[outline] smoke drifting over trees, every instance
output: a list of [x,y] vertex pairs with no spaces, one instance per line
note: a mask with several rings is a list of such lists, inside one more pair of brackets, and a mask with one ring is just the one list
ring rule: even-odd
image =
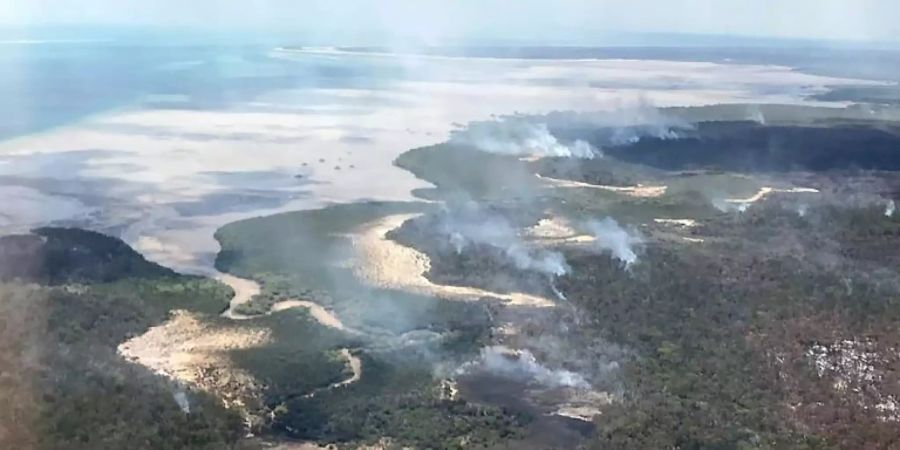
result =
[[530,247],[519,237],[518,232],[507,220],[500,215],[483,210],[475,204],[469,204],[446,215],[439,226],[440,232],[446,237],[457,253],[461,253],[470,245],[488,245],[502,250],[505,257],[521,270],[543,273],[552,276],[562,276],[570,270],[563,255],[556,251]]
[[454,131],[451,137],[451,143],[469,145],[485,152],[506,155],[519,155],[524,156],[531,155],[545,157],[571,157],[587,159],[592,159],[599,154],[591,145],[582,140],[576,140],[569,144],[564,144],[551,134],[546,124],[533,122],[525,118],[513,117],[505,117],[495,121],[472,122],[466,128]]
[[637,230],[624,228],[615,220],[611,218],[606,218],[599,221],[592,221],[586,226],[594,235],[596,239],[594,242],[595,247],[602,251],[609,251],[613,257],[625,263],[627,268],[638,261],[637,247],[643,243],[643,239],[640,235]]

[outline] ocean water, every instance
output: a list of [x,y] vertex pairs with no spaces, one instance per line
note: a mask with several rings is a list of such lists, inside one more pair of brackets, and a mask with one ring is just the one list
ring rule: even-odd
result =
[[326,58],[309,58],[301,62],[281,60],[267,56],[272,47],[196,46],[179,46],[171,44],[145,45],[130,43],[47,41],[17,41],[0,41],[0,118],[0,140],[68,124],[91,115],[136,105],[196,109],[220,109],[251,100],[263,93],[278,90],[328,87],[335,88],[376,88],[392,77],[405,76],[401,68],[368,60],[334,62]]
[[832,86],[851,86],[870,82],[809,74],[783,66],[647,58],[643,49],[608,60],[600,53],[590,58],[571,58],[572,52],[534,55],[515,53],[406,55],[352,51],[329,48],[280,49],[276,46],[194,45],[172,41],[149,43],[138,40],[121,41],[0,41],[0,195],[9,207],[0,216],[0,233],[19,232],[44,224],[78,226],[118,235],[153,260],[184,271],[209,273],[218,247],[212,235],[218,227],[234,220],[339,202],[367,200],[413,200],[411,190],[428,186],[391,162],[407,149],[443,142],[456,127],[502,114],[539,114],[557,110],[594,111],[628,107],[681,106],[744,102],[803,103]]

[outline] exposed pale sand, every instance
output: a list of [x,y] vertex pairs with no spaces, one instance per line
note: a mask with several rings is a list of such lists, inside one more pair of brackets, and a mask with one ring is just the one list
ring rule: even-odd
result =
[[592,422],[593,418],[602,414],[602,412],[598,407],[584,406],[563,406],[557,410],[554,414],[560,416],[588,422]]
[[757,193],[750,197],[741,199],[739,198],[732,198],[724,200],[729,203],[744,205],[748,205],[754,203],[763,199],[771,193],[819,193],[818,189],[810,188],[796,187],[788,188],[784,188],[762,187]]
[[684,228],[693,228],[699,225],[695,219],[682,219],[660,218],[655,218],[654,222],[667,225],[671,225]]
[[340,352],[341,357],[346,360],[350,369],[351,369],[352,375],[345,380],[333,384],[328,388],[333,389],[348,385],[359,381],[362,375],[362,363],[360,358],[352,354],[349,349],[342,349]]
[[524,231],[522,235],[535,239],[549,239],[554,240],[571,238],[579,234],[568,222],[563,219],[554,217],[555,218],[545,218],[538,221],[538,223]]
[[351,376],[346,379],[332,384],[324,388],[318,389],[304,396],[306,398],[312,398],[324,391],[338,388],[352,384],[360,380],[362,375],[362,363],[360,358],[352,354],[349,349],[344,348],[339,351],[339,356],[346,361],[347,366],[351,371]]
[[575,390],[566,393],[569,398],[569,402],[558,409],[554,414],[557,415],[590,422],[593,418],[602,414],[602,407],[612,403],[616,400],[610,393],[591,390]]
[[[270,91],[225,109],[165,108],[121,109],[43,132],[0,142],[0,155],[5,157],[0,174],[78,182],[102,180],[105,188],[93,194],[105,199],[96,215],[84,219],[82,208],[48,208],[46,197],[24,192],[6,199],[22,212],[3,220],[9,228],[40,225],[43,217],[78,220],[88,228],[124,230],[122,238],[153,261],[185,272],[209,275],[218,246],[212,233],[223,224],[251,217],[363,199],[410,200],[410,190],[429,186],[391,163],[402,151],[445,141],[454,124],[489,119],[492,114],[540,114],[555,110],[591,111],[608,110],[649,103],[658,106],[684,106],[749,102],[811,105],[810,96],[832,86],[877,83],[805,74],[785,67],[644,60],[532,60],[469,58],[425,58],[379,55],[381,62],[397,65],[408,77],[389,79],[375,88],[319,88]],[[333,50],[276,52],[279,58],[297,60],[298,66],[327,58],[330,64],[355,64],[373,57]],[[210,197],[241,194],[250,191],[288,197],[285,204],[247,200],[210,202]],[[69,168],[32,163],[57,153],[79,155]],[[658,195],[658,186],[625,191],[630,195]],[[221,174],[259,175],[253,181]]]
[[632,186],[621,186],[599,185],[569,180],[565,180],[548,177],[536,174],[537,177],[553,187],[572,188],[583,188],[598,189],[618,193],[629,196],[643,198],[650,198],[659,197],[665,194],[667,190],[667,186],[647,186],[640,184]]
[[444,400],[455,400],[459,398],[459,391],[458,382],[454,380],[450,379],[443,379],[440,383],[439,388],[440,390],[439,397]]
[[271,337],[269,330],[247,326],[236,327],[213,324],[194,314],[184,311],[174,311],[171,318],[163,324],[153,327],[144,334],[131,339],[119,345],[118,350],[121,355],[151,369],[157,373],[191,386],[211,393],[222,399],[226,405],[242,406],[246,399],[253,398],[258,394],[259,386],[251,374],[233,365],[227,352],[261,347],[270,341]]
[[525,238],[543,243],[588,243],[596,241],[596,237],[580,233],[572,227],[564,220],[560,218],[546,218],[540,220],[537,224],[527,229],[522,233]]
[[543,297],[522,293],[501,294],[471,287],[451,286],[434,284],[423,275],[430,270],[430,261],[427,256],[416,250],[397,243],[387,238],[385,234],[399,227],[407,220],[420,216],[420,214],[398,214],[384,217],[361,227],[358,232],[350,236],[356,252],[356,260],[352,262],[355,273],[362,279],[375,286],[396,289],[419,294],[456,300],[471,301],[487,297],[497,298],[513,305],[540,307],[555,307],[554,301]]
[[281,311],[294,308],[306,308],[314,319],[322,325],[344,331],[356,333],[356,331],[348,328],[331,312],[322,306],[311,301],[291,299],[278,302],[272,306],[270,313]]
[[[236,312],[235,308],[250,301],[255,296],[262,292],[259,284],[253,280],[245,279],[228,274],[221,273],[215,277],[229,286],[234,290],[235,294],[230,302],[229,307],[223,314],[224,317],[234,320],[247,320],[259,317],[259,315],[247,315]],[[306,300],[290,299],[276,302],[265,315],[294,308],[305,308],[309,310],[311,316],[322,325],[344,331],[355,332],[346,327],[339,318],[322,306],[314,302]]]
[[339,449],[335,446],[330,445],[328,446],[321,446],[317,444],[313,443],[304,442],[292,443],[282,442],[269,446],[262,447],[269,450],[335,450]]
[[[249,373],[233,365],[227,352],[259,347],[268,343],[271,337],[268,330],[247,325],[213,325],[207,320],[185,311],[175,311],[167,322],[152,328],[142,335],[129,340],[118,347],[119,353],[128,359],[143,365],[164,376],[217,395],[228,405],[242,406],[247,399],[252,399],[259,391],[258,383]],[[244,321],[258,317],[244,315],[233,311],[237,306],[246,303],[261,291],[259,284],[254,281],[219,272],[216,278],[231,287],[235,293],[228,309],[221,316],[234,321]],[[314,319],[323,325],[341,330],[349,331],[338,318],[321,306],[313,302],[298,300],[285,300],[275,304],[267,314],[294,308],[307,308]],[[342,349],[340,354],[347,362],[352,371],[351,377],[327,387],[331,389],[359,381],[362,373],[361,360],[350,353],[349,349]]]
[[236,307],[247,303],[255,296],[260,294],[261,289],[258,283],[252,280],[240,278],[230,274],[220,273],[216,277],[216,279],[232,288],[234,295],[230,301],[228,309],[223,313],[223,317],[235,320],[240,320],[252,318],[253,317],[234,312]]

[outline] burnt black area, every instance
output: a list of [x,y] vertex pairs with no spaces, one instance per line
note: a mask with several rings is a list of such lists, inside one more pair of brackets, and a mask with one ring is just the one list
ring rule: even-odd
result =
[[[824,127],[767,125],[746,121],[702,122],[693,130],[678,131],[680,138],[672,139],[646,137],[632,143],[604,148],[606,154],[627,162],[647,165],[666,170],[715,169],[751,172],[781,172],[797,170],[822,171],[850,169],[900,171],[900,132],[896,129],[854,124]],[[593,143],[603,141],[606,135],[600,130],[585,137]]]
[[591,423],[552,414],[527,399],[521,394],[529,388],[526,384],[488,373],[481,372],[460,377],[459,388],[463,396],[473,402],[501,406],[508,411],[530,417],[532,420],[527,429],[524,439],[512,441],[508,445],[496,448],[523,450],[579,448],[579,444],[594,431],[594,425]]
[[104,282],[127,278],[156,278],[176,276],[174,271],[148,261],[121,240],[91,231],[71,228],[40,228],[27,235],[13,235],[0,237],[0,280],[16,279],[53,285],[74,282]]

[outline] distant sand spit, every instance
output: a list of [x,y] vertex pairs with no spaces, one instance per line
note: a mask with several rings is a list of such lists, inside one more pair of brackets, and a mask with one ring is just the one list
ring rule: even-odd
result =
[[361,227],[358,233],[351,236],[357,257],[353,264],[357,276],[375,286],[395,289],[454,300],[472,301],[488,297],[502,300],[511,305],[539,307],[555,307],[553,300],[531,294],[519,293],[504,294],[471,287],[441,285],[430,282],[424,275],[430,270],[430,260],[428,256],[414,249],[395,242],[385,237],[389,232],[400,227],[405,221],[420,216],[417,214],[400,214],[384,217]]
[[[211,234],[220,226],[241,219],[356,200],[412,200],[411,190],[429,185],[391,163],[403,151],[444,141],[455,125],[511,113],[538,114],[556,110],[590,111],[615,109],[637,103],[661,106],[685,106],[743,102],[810,104],[808,97],[831,87],[872,82],[808,75],[785,67],[644,60],[530,60],[474,58],[412,58],[396,55],[381,55],[379,61],[402,69],[403,77],[386,79],[376,87],[330,88],[326,78],[315,88],[271,91],[225,109],[199,108],[142,108],[112,112],[40,133],[0,142],[0,174],[51,180],[43,190],[39,181],[7,201],[17,205],[0,222],[8,230],[41,225],[43,220],[61,220],[89,228],[117,233],[153,261],[186,272],[211,275],[218,246]],[[321,49],[308,51],[280,51],[275,56],[305,65],[323,57]],[[326,49],[329,64],[368,62],[373,57]],[[46,208],[48,204],[67,204],[84,197],[98,203],[88,216],[83,208]],[[659,195],[656,186],[619,190],[628,195]]]
[[121,355],[158,373],[193,387],[215,394],[228,405],[241,406],[247,399],[256,398],[259,393],[259,385],[251,374],[234,366],[227,352],[261,347],[270,341],[271,337],[269,330],[243,326],[236,327],[213,324],[206,319],[185,311],[176,311],[168,321],[152,328],[144,334],[120,344],[118,350]]
[[596,189],[618,193],[628,196],[640,198],[652,198],[659,197],[665,194],[667,190],[667,186],[648,186],[640,184],[632,186],[623,186],[599,185],[569,180],[565,180],[544,176],[537,174],[536,176],[543,181],[554,187],[571,188],[581,188]]

